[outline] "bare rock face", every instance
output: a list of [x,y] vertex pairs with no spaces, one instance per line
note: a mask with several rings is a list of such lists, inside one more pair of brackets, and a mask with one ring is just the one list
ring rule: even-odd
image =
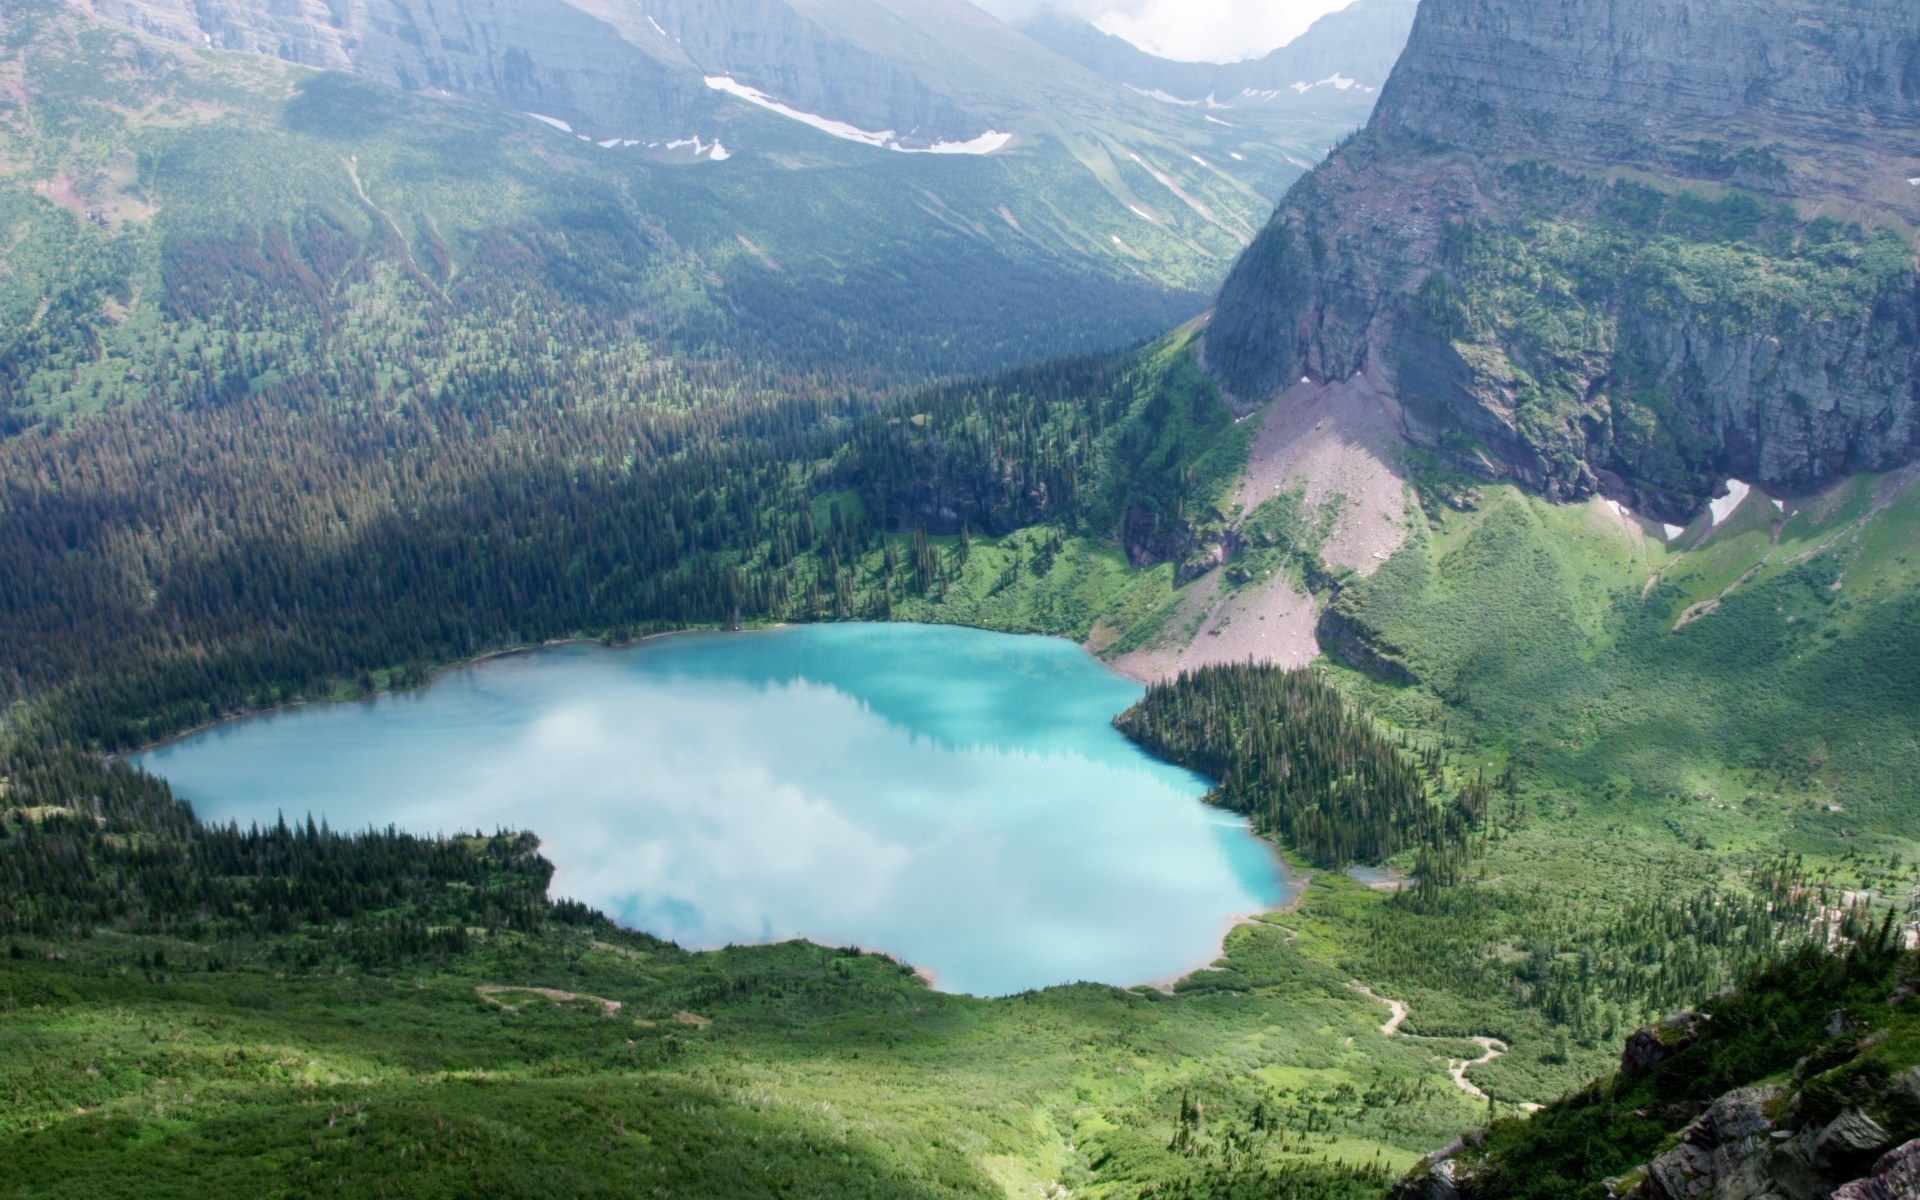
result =
[[1920,453],[1920,294],[1909,232],[1920,220],[1920,11],[1894,0],[1427,0],[1369,127],[1296,187],[1224,286],[1206,344],[1209,370],[1248,409],[1302,376],[1342,380],[1368,367],[1396,388],[1410,436],[1482,475],[1511,477],[1556,498],[1602,492],[1672,518],[1690,516],[1719,480],[1732,476],[1793,491],[1841,474],[1900,465]]
[[1915,155],[1912,135],[1920,120],[1920,16],[1903,0],[1456,0],[1423,6],[1410,48],[1383,103],[1380,130],[1392,137],[1489,148],[1548,160],[1608,166],[1631,162],[1696,178],[1703,139],[1722,138],[1736,154],[1740,143],[1811,155],[1785,178],[1753,161],[1721,165],[1748,185],[1799,196],[1806,180],[1866,198],[1899,192],[1873,168]]
[[1781,1094],[1776,1087],[1745,1088],[1723,1095],[1681,1133],[1678,1146],[1649,1163],[1645,1191],[1661,1200],[1688,1200],[1700,1196],[1727,1196],[1756,1197],[1768,1195],[1773,1185],[1769,1172],[1774,1124],[1766,1110]]
[[1906,1143],[1882,1157],[1867,1177],[1843,1185],[1833,1193],[1833,1200],[1907,1200],[1920,1195],[1920,1138]]
[[1842,1170],[1863,1165],[1888,1148],[1892,1140],[1887,1130],[1865,1112],[1850,1108],[1839,1114],[1818,1134],[1813,1147],[1816,1166],[1829,1170]]
[[1620,1072],[1630,1078],[1643,1077],[1675,1053],[1697,1040],[1704,1019],[1697,1013],[1685,1012],[1669,1016],[1657,1025],[1639,1029],[1629,1036],[1623,1049]]

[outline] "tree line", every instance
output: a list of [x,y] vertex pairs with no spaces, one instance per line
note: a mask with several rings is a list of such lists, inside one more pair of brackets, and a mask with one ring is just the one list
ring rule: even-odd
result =
[[1447,883],[1458,876],[1470,836],[1486,815],[1490,790],[1482,780],[1465,785],[1449,803],[1436,803],[1414,755],[1355,707],[1316,670],[1248,663],[1204,667],[1150,687],[1142,701],[1115,720],[1119,729],[1153,753],[1219,781],[1210,798],[1223,807],[1248,815],[1260,832],[1273,834],[1317,865],[1336,868],[1358,863],[1378,863],[1407,850],[1419,850],[1421,877]]

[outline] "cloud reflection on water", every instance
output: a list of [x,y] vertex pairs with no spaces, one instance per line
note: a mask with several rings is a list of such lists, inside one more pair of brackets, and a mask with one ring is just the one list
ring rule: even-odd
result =
[[797,937],[883,949],[936,972],[945,989],[995,994],[1083,978],[1130,984],[1198,965],[1230,916],[1272,904],[1280,894],[1273,858],[1242,829],[1195,803],[1201,781],[1140,754],[1106,723],[1138,691],[1066,644],[957,630],[825,627],[733,638],[678,639],[619,653],[576,647],[491,662],[447,678],[420,695],[357,705],[316,707],[224,728],[148,755],[146,761],[215,819],[271,820],[275,812],[324,814],[337,829],[392,823],[418,832],[531,827],[559,869],[552,892],[597,906],[619,921],[696,948]]

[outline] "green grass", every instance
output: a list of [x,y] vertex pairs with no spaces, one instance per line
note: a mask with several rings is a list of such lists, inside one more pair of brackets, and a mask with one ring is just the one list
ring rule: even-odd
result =
[[[1262,924],[1235,931],[1224,966],[1230,987],[1189,987],[1177,998],[1082,985],[989,1002],[934,993],[892,961],[800,943],[696,955],[604,935],[501,935],[472,955],[384,977],[341,967],[303,973],[250,964],[209,973],[204,947],[106,936],[59,948],[64,959],[0,962],[0,1093],[12,1099],[0,1131],[0,1194],[276,1194],[630,1194],[955,1196],[1002,1195],[999,1180],[1067,1181],[1075,1193],[1134,1195],[1223,1164],[1229,1128],[1240,1166],[1273,1169],[1331,1158],[1405,1168],[1474,1112],[1417,1043],[1379,1036],[1380,1009],[1293,948],[1281,928]],[[1209,1115],[1198,1148],[1168,1152],[1182,1092],[1203,1096]],[[482,997],[479,985],[558,988],[590,999],[565,1004],[524,993]],[[165,947],[168,969],[140,967],[155,946]]]
[[[1698,823],[1736,844],[1844,851],[1843,827],[1873,840],[1858,848],[1910,854],[1915,845],[1897,798],[1913,767],[1910,729],[1920,722],[1920,707],[1901,673],[1885,667],[1912,652],[1914,575],[1907,555],[1920,518],[1920,499],[1895,481],[1861,477],[1783,524],[1775,547],[1772,504],[1755,496],[1717,530],[1702,524],[1669,547],[1625,529],[1598,505],[1562,508],[1503,487],[1489,489],[1477,510],[1447,514],[1431,537],[1414,543],[1340,600],[1342,610],[1397,653],[1428,687],[1473,718],[1473,738],[1586,792],[1618,796],[1645,820],[1685,796],[1714,792],[1710,805],[1793,815],[1786,821],[1715,816]],[[1725,594],[1716,609],[1675,628],[1682,611]],[[1840,804],[1853,816],[1830,822],[1827,804]]]

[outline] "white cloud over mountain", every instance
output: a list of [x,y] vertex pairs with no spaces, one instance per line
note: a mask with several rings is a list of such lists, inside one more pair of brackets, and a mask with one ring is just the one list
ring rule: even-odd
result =
[[1317,17],[1345,6],[1346,0],[974,0],[981,7],[1005,20],[1017,20],[1049,4],[1072,12],[1156,55],[1182,60],[1230,62],[1259,56],[1299,36]]

